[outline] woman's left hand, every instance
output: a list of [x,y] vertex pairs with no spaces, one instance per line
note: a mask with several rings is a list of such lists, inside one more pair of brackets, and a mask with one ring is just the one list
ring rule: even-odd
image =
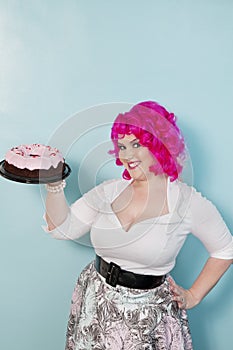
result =
[[182,309],[190,309],[196,306],[199,302],[194,296],[190,290],[187,290],[176,284],[174,280],[170,277],[168,279],[170,287],[170,289],[173,295],[173,300],[177,302],[179,308]]

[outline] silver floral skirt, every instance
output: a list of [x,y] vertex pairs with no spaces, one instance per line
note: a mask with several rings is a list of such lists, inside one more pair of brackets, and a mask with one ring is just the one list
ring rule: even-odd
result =
[[173,301],[167,280],[160,286],[156,288],[148,290],[141,290],[123,287],[119,286],[113,287],[106,283],[104,279],[96,270],[93,261],[82,272],[75,287],[72,299],[71,310],[68,323],[66,343],[66,350],[193,350],[192,344],[186,311],[178,308],[177,303]]

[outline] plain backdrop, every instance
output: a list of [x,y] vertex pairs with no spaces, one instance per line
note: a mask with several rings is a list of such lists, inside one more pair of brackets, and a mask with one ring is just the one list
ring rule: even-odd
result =
[[[119,103],[119,112],[122,103],[132,104],[144,100],[155,99],[177,115],[179,124],[184,133],[191,158],[190,172],[194,186],[215,203],[231,230],[233,213],[232,204],[232,178],[233,174],[232,155],[232,142],[233,32],[233,2],[229,0],[175,0],[119,1],[97,0],[0,0],[0,152],[2,161],[8,148],[24,143],[48,143],[56,132],[61,130],[77,112],[102,104]],[[73,287],[80,272],[88,262],[94,258],[94,250],[87,245],[53,240],[42,230],[44,207],[44,186],[21,184],[0,178],[0,213],[1,217],[0,242],[0,348],[6,350],[64,350],[66,326]],[[231,350],[233,338],[232,332],[233,316],[232,269],[230,269],[200,305],[188,312],[195,350]],[[197,276],[207,257],[207,253],[201,244],[191,236],[186,242],[177,261],[177,265],[172,274],[178,283],[188,288]],[[80,194],[77,177],[80,161],[93,144],[102,141],[99,132],[88,134],[72,146],[65,159],[72,167],[72,175],[67,179],[68,185],[66,190],[68,201],[72,203]],[[90,174],[87,169],[84,179],[84,185],[89,186]],[[77,118],[73,133],[79,134],[78,125],[81,120]],[[62,148],[62,132],[55,146]],[[97,180],[103,180],[106,174],[102,170]],[[96,113],[96,122],[101,121],[102,115]]]

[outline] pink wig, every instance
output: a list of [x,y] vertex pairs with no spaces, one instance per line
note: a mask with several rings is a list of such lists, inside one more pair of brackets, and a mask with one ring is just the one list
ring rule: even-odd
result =
[[[117,165],[122,165],[122,164],[119,158],[119,150],[117,144],[117,140],[125,135],[133,134],[138,138],[141,145],[147,147],[154,156],[157,161],[149,170],[155,173],[155,175],[164,173],[168,175],[172,181],[176,180],[181,172],[183,167],[183,162],[185,158],[185,146],[184,139],[176,123],[176,118],[174,114],[167,111],[164,107],[153,101],[146,101],[137,104],[131,108],[129,112],[124,113],[117,116],[113,124],[111,132],[111,137],[114,146],[114,150],[108,152],[115,155]],[[122,175],[124,179],[131,179],[129,172],[125,169]]]

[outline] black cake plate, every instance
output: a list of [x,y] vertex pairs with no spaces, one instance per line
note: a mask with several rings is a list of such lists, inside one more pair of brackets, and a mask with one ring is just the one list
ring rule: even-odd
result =
[[43,184],[50,183],[63,180],[69,176],[71,172],[71,169],[67,163],[64,164],[64,168],[63,173],[56,176],[45,178],[41,177],[35,178],[29,178],[15,175],[6,171],[4,165],[5,165],[5,161],[4,160],[0,162],[0,175],[9,180],[22,183],[31,184]]

